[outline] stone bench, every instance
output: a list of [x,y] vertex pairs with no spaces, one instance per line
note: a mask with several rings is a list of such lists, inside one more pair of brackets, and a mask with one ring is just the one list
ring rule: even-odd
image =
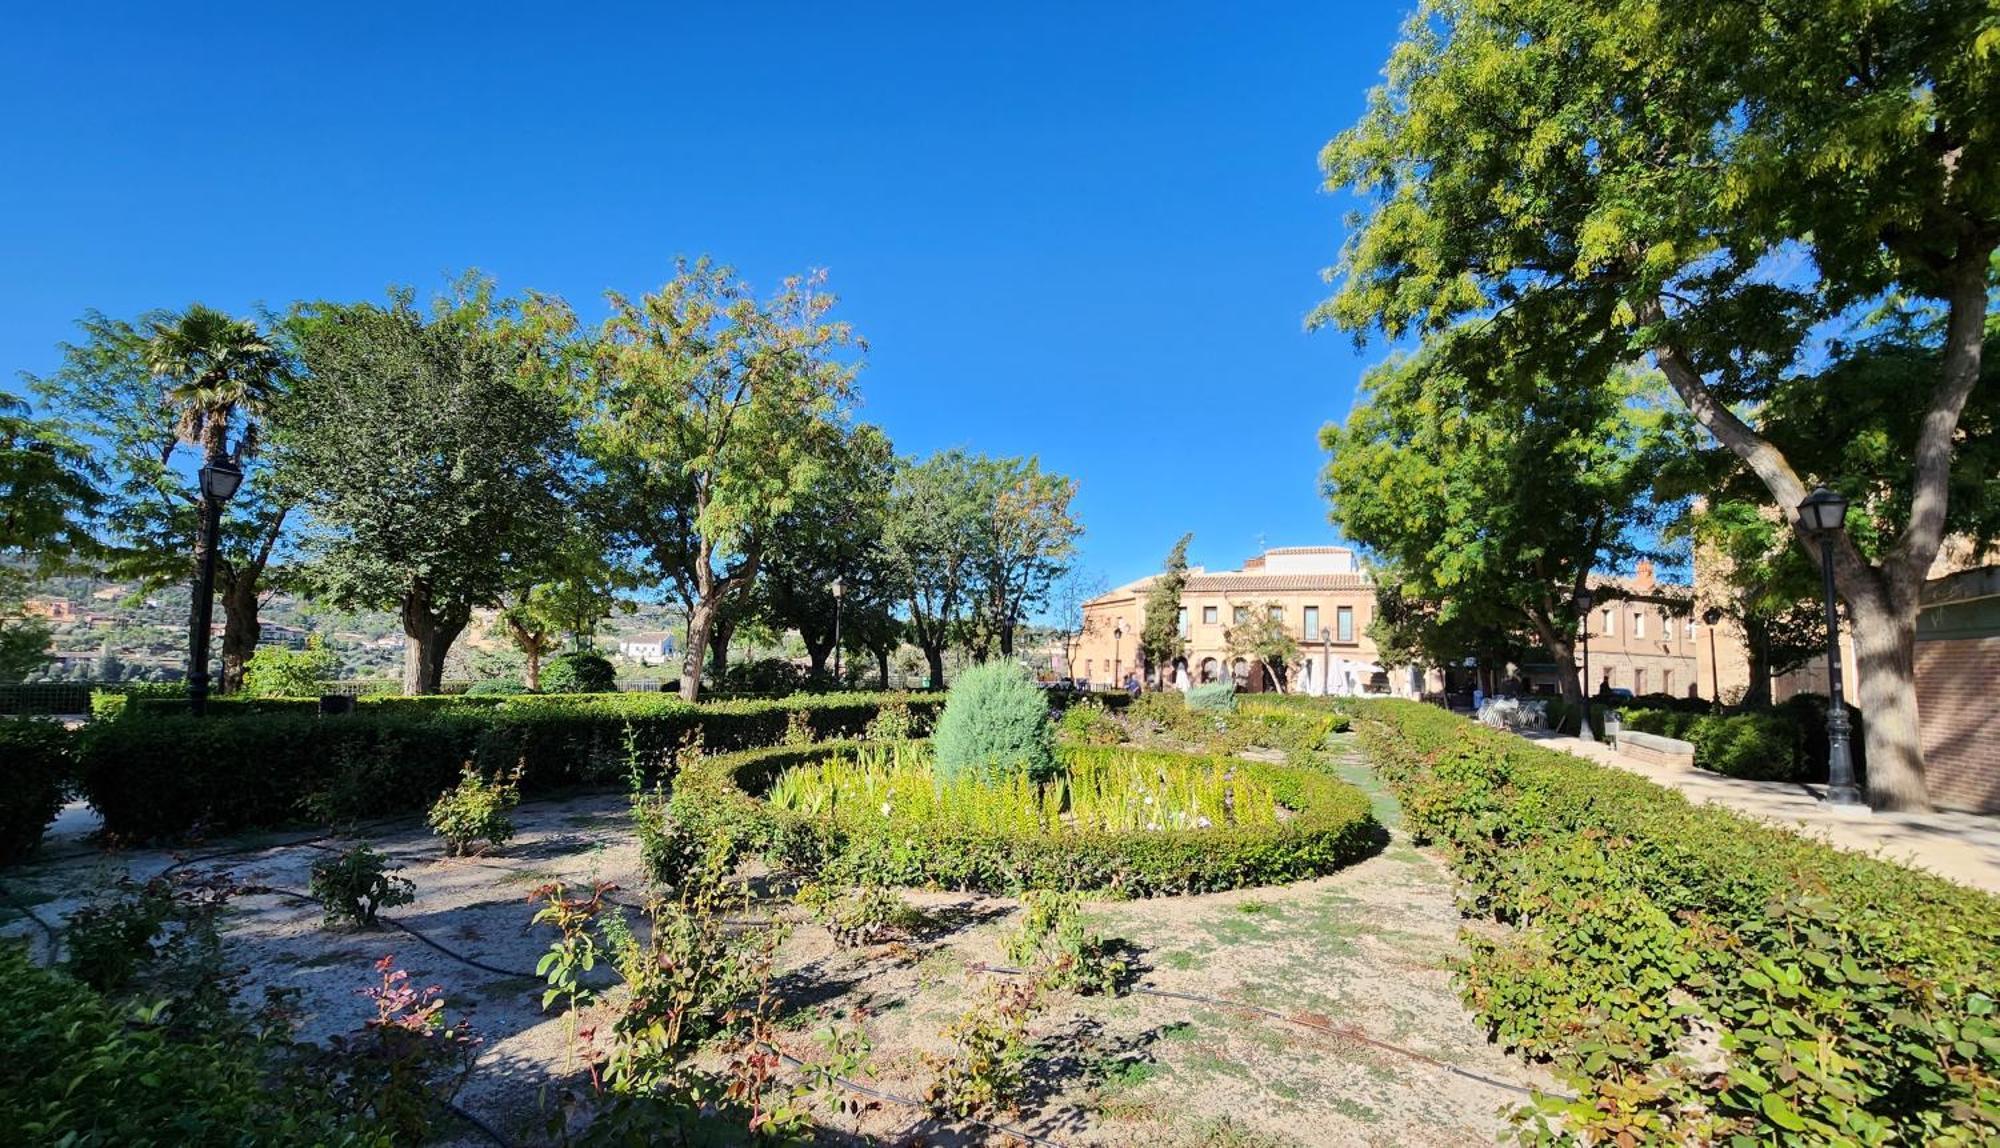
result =
[[1692,743],[1663,736],[1635,731],[1618,730],[1613,744],[1614,750],[1627,757],[1644,764],[1694,768],[1694,747]]

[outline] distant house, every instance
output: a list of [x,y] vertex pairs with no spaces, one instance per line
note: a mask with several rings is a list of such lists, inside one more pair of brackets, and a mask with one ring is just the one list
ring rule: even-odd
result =
[[55,621],[69,621],[75,618],[74,606],[67,598],[41,597],[32,597],[24,600],[23,607],[26,614],[40,617]]
[[131,587],[124,585],[111,585],[99,589],[93,592],[91,596],[94,601],[104,602],[121,600],[131,594]]
[[664,632],[646,632],[620,637],[618,645],[619,653],[624,657],[645,662],[664,661],[671,660],[675,655],[675,639],[672,634]]

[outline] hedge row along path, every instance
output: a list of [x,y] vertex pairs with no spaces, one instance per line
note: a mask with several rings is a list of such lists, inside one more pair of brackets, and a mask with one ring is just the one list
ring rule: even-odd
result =
[[2000,894],[2000,816],[1947,811],[1924,814],[1845,811],[1825,804],[1822,785],[1738,779],[1699,769],[1641,763],[1617,753],[1602,742],[1544,735],[1531,738],[1538,744],[1643,776],[1653,782],[1680,790],[1692,800],[1717,805],[1824,837],[1836,847],[1882,856],[1974,888]]
[[[1087,906],[1095,927],[1136,944],[1150,996],[1055,1000],[1030,1030],[1037,1043],[1029,1102],[1005,1120],[1055,1144],[1189,1148],[1226,1143],[1251,1148],[1337,1144],[1438,1145],[1491,1143],[1506,1127],[1499,1113],[1521,1099],[1511,1088],[1551,1086],[1551,1080],[1496,1050],[1459,1003],[1444,964],[1457,949],[1458,920],[1450,876],[1396,833],[1384,851],[1327,878],[1280,887]],[[564,1022],[538,1011],[539,981],[479,970],[397,931],[323,932],[316,906],[275,894],[240,898],[227,918],[230,960],[250,968],[244,998],[258,1000],[265,984],[301,988],[311,1039],[358,1026],[368,1004],[355,991],[372,980],[372,962],[390,951],[417,983],[443,985],[451,1017],[467,1006],[486,1043],[460,1105],[517,1145],[541,1142],[536,1094],[543,1082],[565,1078]],[[921,1053],[944,1051],[938,1034],[989,974],[978,967],[1005,964],[1004,943],[1019,906],[1007,898],[910,892],[939,927],[904,944],[842,951],[817,926],[800,925],[780,954],[781,989],[796,1008],[779,1050],[809,1063],[823,1056],[813,1031],[863,1006],[874,1054],[862,1084],[899,1097],[921,1096],[929,1077]],[[547,881],[615,880],[636,900],[640,890],[638,849],[622,797],[607,795],[526,804],[516,812],[521,835],[489,857],[447,861],[415,819],[380,824],[367,835],[415,880],[418,900],[384,915],[493,970],[531,970],[550,937],[529,927],[528,891]],[[58,920],[120,871],[143,879],[181,860],[167,851],[85,852],[69,846],[53,858],[0,873],[8,894],[45,919]],[[188,870],[231,873],[240,885],[303,890],[310,862],[343,840],[291,833],[213,843]],[[883,1103],[851,1117],[821,1112],[831,1137],[919,1138],[938,1145],[1002,1142],[998,1134]],[[1379,819],[1395,830],[1396,807],[1358,759],[1343,751],[1339,772],[1371,793]],[[34,922],[0,908],[0,935],[40,938]],[[1186,997],[1242,1003],[1281,1014],[1282,1019]],[[758,910],[795,915],[782,900]]]

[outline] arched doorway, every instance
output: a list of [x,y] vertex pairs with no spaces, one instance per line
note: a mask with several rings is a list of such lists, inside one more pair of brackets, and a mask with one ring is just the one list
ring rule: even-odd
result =
[[1250,669],[1247,660],[1242,658],[1236,658],[1231,665],[1231,674],[1234,685],[1240,690],[1248,690],[1250,683]]
[[1221,671],[1219,662],[1214,656],[1201,659],[1199,677],[1201,683],[1207,684],[1219,681]]

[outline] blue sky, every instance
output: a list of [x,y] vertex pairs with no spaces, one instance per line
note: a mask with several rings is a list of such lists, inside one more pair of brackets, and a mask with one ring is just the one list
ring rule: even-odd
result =
[[73,319],[90,307],[118,315],[198,300],[238,312],[303,298],[376,298],[393,282],[430,288],[467,266],[495,274],[503,289],[557,292],[595,318],[604,288],[641,293],[668,278],[675,254],[713,253],[762,286],[804,267],[827,267],[845,315],[870,342],[863,410],[908,454],[958,446],[994,454],[1031,454],[1079,480],[1085,565],[1115,583],[1153,570],[1180,531],[1194,531],[1193,561],[1221,568],[1269,545],[1322,543],[1332,538],[1316,488],[1318,426],[1347,413],[1360,372],[1383,351],[1357,352],[1346,335],[1303,331],[1351,201],[1318,190],[1316,151],[1357,115],[1394,38],[1400,7],[1374,4],[642,5],[65,5],[16,6],[0,44],[0,122],[9,173],[0,190],[0,365],[6,376],[49,369]]

